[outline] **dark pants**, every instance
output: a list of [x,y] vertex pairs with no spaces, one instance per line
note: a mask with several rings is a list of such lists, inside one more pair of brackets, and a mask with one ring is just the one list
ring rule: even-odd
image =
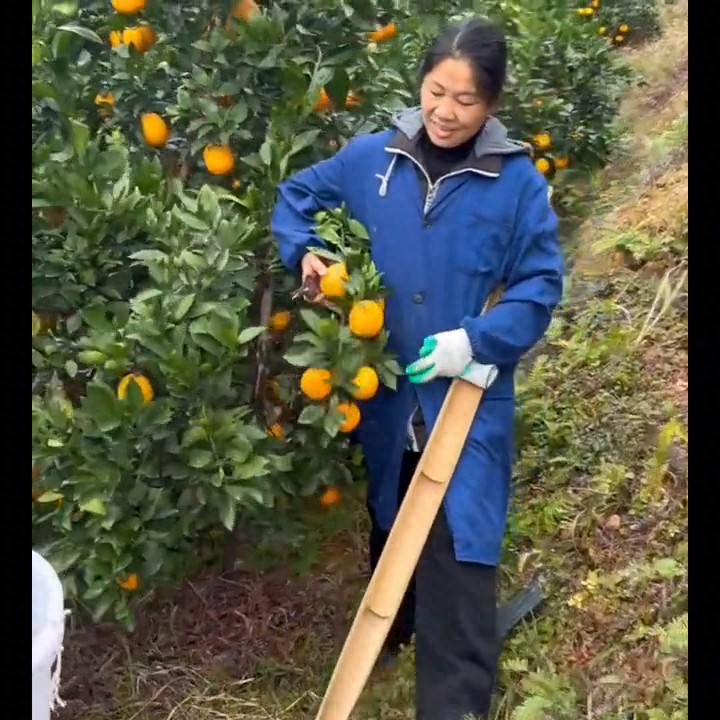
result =
[[[442,508],[434,523],[418,564],[416,574],[406,594],[386,643],[386,651],[393,652],[416,636],[416,720],[463,720],[468,715],[483,719],[489,710],[500,646],[497,629],[496,590],[496,567],[457,561],[445,512]],[[372,525],[370,537],[370,554],[371,570],[375,569],[388,535],[377,524],[374,515],[370,509]],[[406,452],[402,464],[398,500],[402,500],[415,470],[420,454]]]

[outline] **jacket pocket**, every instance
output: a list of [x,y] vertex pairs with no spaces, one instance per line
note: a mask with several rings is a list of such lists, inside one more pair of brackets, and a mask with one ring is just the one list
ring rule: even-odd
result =
[[480,213],[475,212],[467,215],[462,225],[462,232],[458,234],[453,254],[456,270],[466,275],[475,276],[488,276],[494,281],[499,281],[502,274],[503,263],[511,235],[511,229],[505,224],[495,219],[490,218]]

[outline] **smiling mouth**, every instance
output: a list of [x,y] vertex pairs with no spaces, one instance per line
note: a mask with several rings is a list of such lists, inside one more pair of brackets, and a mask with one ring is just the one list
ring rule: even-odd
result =
[[439,124],[433,121],[433,127],[436,133],[440,135],[447,135],[451,134],[455,131],[454,128],[449,128],[445,126]]

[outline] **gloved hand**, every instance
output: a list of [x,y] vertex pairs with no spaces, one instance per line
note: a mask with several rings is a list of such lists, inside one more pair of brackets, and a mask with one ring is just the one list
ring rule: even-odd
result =
[[432,335],[426,338],[419,354],[420,358],[407,367],[405,371],[410,381],[417,384],[425,383],[438,377],[457,377],[462,375],[472,360],[472,351],[469,338],[464,328]]

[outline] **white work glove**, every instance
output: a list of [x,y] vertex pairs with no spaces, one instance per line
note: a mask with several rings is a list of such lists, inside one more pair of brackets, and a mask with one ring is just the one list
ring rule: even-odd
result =
[[472,351],[469,337],[464,329],[439,333],[425,338],[423,345],[419,352],[420,358],[407,367],[405,371],[409,379],[413,383],[420,384],[428,382],[438,377],[448,377],[452,378],[462,376],[472,361]]

